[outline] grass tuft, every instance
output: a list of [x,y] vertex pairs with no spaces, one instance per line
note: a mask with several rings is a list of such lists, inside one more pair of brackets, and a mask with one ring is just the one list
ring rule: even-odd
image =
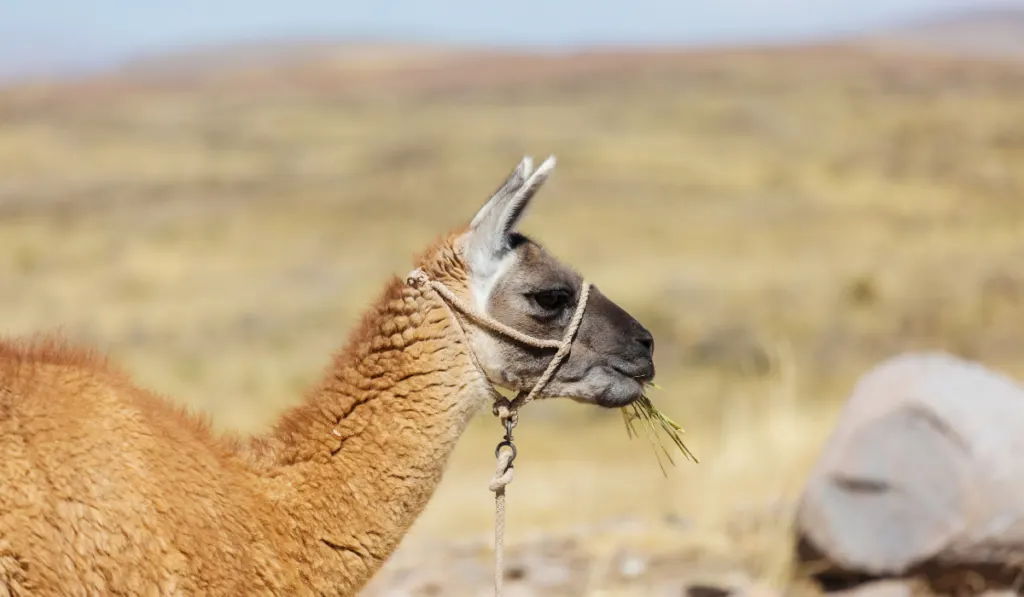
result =
[[[658,436],[659,429],[667,435],[686,458],[696,463],[700,462],[684,443],[681,436],[685,431],[681,426],[663,413],[655,405],[645,393],[637,400],[621,409],[627,432],[631,440],[637,433],[633,422],[637,420],[641,420],[651,443],[661,449],[671,464],[676,465],[670,453]],[[667,473],[656,448],[655,454],[663,474],[667,477]],[[647,383],[648,388],[662,389],[654,383]]]

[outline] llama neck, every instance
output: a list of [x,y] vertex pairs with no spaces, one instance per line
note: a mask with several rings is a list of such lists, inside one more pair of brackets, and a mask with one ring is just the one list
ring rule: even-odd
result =
[[321,383],[306,402],[285,415],[266,445],[274,456],[268,479],[272,499],[283,506],[302,532],[304,545],[299,555],[310,567],[311,583],[330,585],[333,591],[345,586],[355,592],[384,562],[427,503],[439,483],[450,454],[463,430],[488,397],[486,381],[472,361],[463,334],[447,306],[435,294],[407,287],[396,281],[364,320],[347,349],[338,354]]

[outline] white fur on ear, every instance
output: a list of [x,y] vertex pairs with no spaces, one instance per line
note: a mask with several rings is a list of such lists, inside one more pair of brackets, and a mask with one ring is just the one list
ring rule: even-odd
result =
[[476,228],[487,215],[495,204],[499,202],[503,198],[509,196],[521,187],[524,182],[530,177],[532,170],[532,158],[529,156],[525,156],[522,160],[502,185],[492,195],[482,208],[477,212],[470,225],[471,228]]
[[502,215],[498,228],[503,235],[508,236],[515,228],[524,213],[527,206],[538,190],[548,178],[556,163],[554,156],[549,156],[526,180],[505,204],[501,211]]
[[511,235],[540,186],[546,181],[555,165],[555,157],[549,157],[533,172],[531,158],[526,156],[503,184],[477,213],[470,225],[470,230],[464,239],[463,253],[471,270],[471,286],[477,308],[484,309],[490,294],[494,287],[514,262],[515,254],[509,252]]
[[480,260],[497,260],[509,247],[510,236],[524,214],[527,207],[539,188],[548,178],[555,165],[554,155],[548,158],[532,173],[532,159],[527,155],[505,182],[492,196],[476,215],[472,221],[469,241],[467,246],[469,259],[472,266],[483,265]]

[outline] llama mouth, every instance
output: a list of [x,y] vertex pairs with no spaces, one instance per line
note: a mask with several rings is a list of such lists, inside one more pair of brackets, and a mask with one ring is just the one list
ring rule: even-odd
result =
[[612,365],[611,368],[617,373],[623,376],[631,379],[642,385],[650,382],[654,379],[656,372],[653,362],[649,362],[640,366],[632,366]]
[[592,403],[598,406],[605,408],[614,409],[627,406],[637,401],[644,395],[643,388],[643,384],[636,383],[634,388],[627,392],[610,393],[599,396]]
[[620,408],[629,405],[643,397],[645,385],[648,381],[642,378],[654,377],[649,373],[640,374],[635,372],[627,373],[616,367],[610,367],[618,381],[605,388],[605,390],[594,398],[591,403],[604,408]]
[[640,381],[633,376],[624,374],[610,366],[604,366],[592,384],[584,384],[585,387],[574,388],[560,396],[578,403],[597,407],[613,409],[629,405],[643,397],[644,393],[645,383]]

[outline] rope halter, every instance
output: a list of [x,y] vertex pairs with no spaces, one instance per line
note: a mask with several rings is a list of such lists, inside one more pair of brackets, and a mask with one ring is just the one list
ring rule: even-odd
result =
[[502,334],[522,344],[538,348],[553,348],[557,350],[544,372],[529,392],[520,391],[514,399],[510,400],[494,391],[495,401],[493,412],[504,424],[510,420],[513,428],[517,422],[517,414],[519,409],[536,398],[553,377],[556,370],[569,354],[576,333],[582,321],[589,295],[591,286],[587,281],[583,282],[574,314],[561,340],[553,340],[536,338],[518,331],[483,313],[479,313],[468,305],[441,282],[429,278],[421,269],[417,268],[407,276],[406,283],[415,288],[426,286],[438,293],[447,303],[480,325]]

